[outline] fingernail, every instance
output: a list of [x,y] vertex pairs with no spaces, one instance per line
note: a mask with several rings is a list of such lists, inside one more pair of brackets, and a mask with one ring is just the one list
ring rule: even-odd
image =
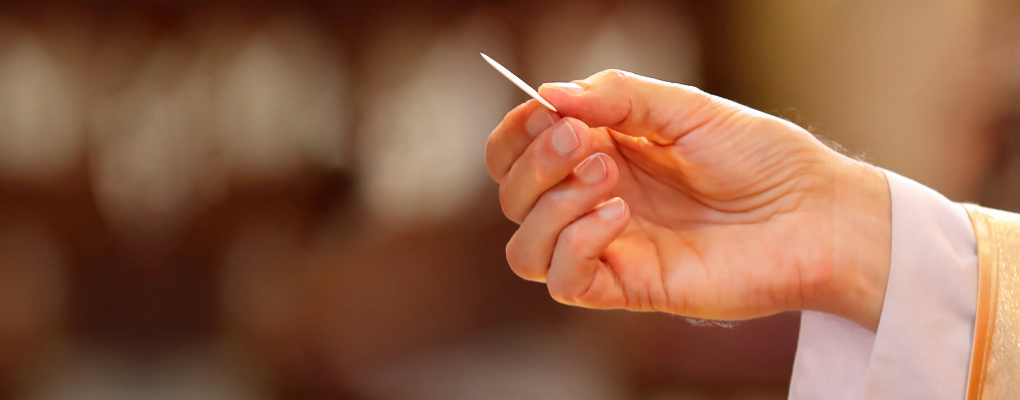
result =
[[607,202],[601,207],[599,209],[597,213],[600,218],[606,220],[613,220],[618,218],[624,214],[625,208],[625,203],[618,197]]
[[581,182],[590,185],[601,181],[606,177],[607,173],[606,165],[600,154],[596,154],[591,156],[575,169],[575,173]]
[[525,127],[528,133],[533,137],[535,137],[555,123],[553,117],[549,111],[544,108],[536,108],[527,119],[525,123]]
[[571,82],[559,82],[555,83],[548,83],[543,85],[554,89],[561,90],[567,92],[571,94],[578,94],[583,93],[586,89],[578,84]]
[[564,120],[554,129],[552,140],[553,147],[561,154],[566,155],[571,153],[579,148],[579,141],[572,127],[568,121]]

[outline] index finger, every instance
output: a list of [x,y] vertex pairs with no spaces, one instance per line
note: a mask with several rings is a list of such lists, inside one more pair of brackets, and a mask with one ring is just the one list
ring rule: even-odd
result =
[[499,183],[503,180],[511,167],[532,142],[536,136],[559,120],[560,116],[550,111],[535,100],[529,100],[509,112],[489,136],[486,148],[486,163],[487,169],[492,179]]

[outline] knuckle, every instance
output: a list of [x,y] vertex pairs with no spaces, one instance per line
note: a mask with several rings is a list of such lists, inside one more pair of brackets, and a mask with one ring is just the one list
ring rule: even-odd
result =
[[524,108],[525,108],[527,103],[523,103],[516,106],[505,114],[502,121],[506,121],[510,120]]
[[523,278],[521,273],[523,270],[522,265],[521,254],[518,248],[516,237],[516,234],[507,245],[506,250],[506,258],[509,266],[514,273]]
[[564,190],[552,190],[543,195],[541,200],[543,209],[547,210],[547,215],[569,215],[573,213],[573,208],[568,195],[568,191]]
[[767,115],[760,115],[753,113],[745,113],[735,112],[730,117],[733,124],[743,124],[749,129],[761,132],[766,132],[770,134],[780,134],[787,135],[795,132],[799,133],[802,129],[794,123],[780,118]]
[[496,165],[494,146],[495,147],[493,138],[490,136],[487,142],[485,153],[485,158],[486,168],[489,175],[495,182],[500,183],[504,175]]
[[692,85],[677,84],[677,86],[691,95],[708,99],[712,96],[700,88]]
[[575,255],[579,254],[583,251],[585,244],[583,237],[575,225],[571,225],[561,232],[560,239],[564,247],[571,255]]
[[537,265],[539,264],[527,259],[527,252],[523,251],[515,235],[508,244],[506,248],[506,256],[508,264],[513,272],[520,278],[531,281],[541,281],[544,277],[544,273],[545,269]]
[[625,80],[629,77],[629,73],[625,71],[618,69],[613,68],[611,69],[607,69],[602,71],[597,74],[600,79],[609,82],[615,82]]
[[574,302],[571,297],[566,291],[563,285],[559,284],[552,282],[554,283],[547,283],[547,288],[551,297],[557,302],[566,305],[574,305]]
[[499,190],[499,196],[501,209],[504,215],[509,219],[515,222],[519,222],[518,216],[516,211],[514,207],[512,206],[512,202],[509,187],[505,184],[501,184]]
[[631,73],[618,69],[606,69],[595,74],[589,79],[592,84],[598,86],[604,86],[613,87],[626,84],[631,77]]
[[498,130],[502,129],[506,129],[509,125],[513,125],[517,123],[521,117],[529,107],[529,102],[525,102],[516,106],[505,114],[503,118],[499,124],[496,129]]
[[[536,183],[544,183],[548,179],[549,173],[545,167],[535,160],[537,158],[531,158],[528,163],[527,169],[529,174]],[[547,151],[554,152],[551,143],[547,146]],[[536,157],[539,158],[546,158],[544,157]]]

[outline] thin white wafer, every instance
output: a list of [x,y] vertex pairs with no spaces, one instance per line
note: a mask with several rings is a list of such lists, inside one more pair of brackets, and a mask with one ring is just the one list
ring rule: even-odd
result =
[[498,63],[483,53],[480,53],[483,58],[498,71],[516,85],[536,100],[549,109],[555,112],[557,112],[556,108],[538,94],[539,93],[522,80]]

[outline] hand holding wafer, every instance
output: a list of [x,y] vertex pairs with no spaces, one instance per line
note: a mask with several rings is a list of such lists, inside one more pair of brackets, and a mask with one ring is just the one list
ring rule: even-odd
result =
[[[814,309],[838,314],[874,329],[884,294],[884,278],[880,273],[863,276],[864,266],[888,267],[888,254],[880,254],[890,231],[881,213],[888,212],[888,190],[882,172],[832,151],[796,125],[695,89],[611,69],[576,82],[542,85],[536,97],[511,111],[489,137],[486,153],[488,171],[500,186],[501,205],[508,218],[522,224],[507,246],[508,265],[522,278],[546,283],[552,296],[558,301],[579,306],[665,312],[694,317],[729,320],[750,318],[795,309]],[[858,247],[840,247],[833,243],[852,243]],[[551,103],[547,110],[539,101]]]

